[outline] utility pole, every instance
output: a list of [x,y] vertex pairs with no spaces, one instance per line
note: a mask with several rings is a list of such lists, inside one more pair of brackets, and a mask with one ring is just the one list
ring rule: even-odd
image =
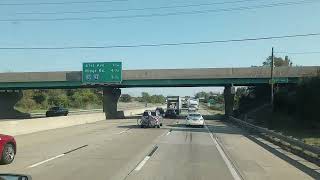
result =
[[273,79],[274,65],[274,48],[272,47],[271,62],[271,66],[270,64],[271,68],[271,81],[270,79],[271,83],[270,81],[271,85],[271,100],[270,104],[271,102],[272,111],[273,111],[274,95],[274,83]]

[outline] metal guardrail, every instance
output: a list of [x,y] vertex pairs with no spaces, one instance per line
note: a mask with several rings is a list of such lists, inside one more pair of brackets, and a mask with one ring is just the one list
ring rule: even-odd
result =
[[320,148],[306,144],[299,140],[291,138],[267,129],[265,128],[259,127],[252,124],[246,122],[242,120],[230,116],[229,119],[230,120],[239,125],[247,129],[254,131],[254,132],[263,133],[267,135],[270,135],[279,139],[292,145],[300,148],[303,150],[305,150],[315,154],[318,155],[320,154]]

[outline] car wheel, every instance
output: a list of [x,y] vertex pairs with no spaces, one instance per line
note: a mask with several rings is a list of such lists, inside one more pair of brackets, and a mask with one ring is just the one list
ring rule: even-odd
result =
[[146,127],[144,125],[140,125],[141,129],[142,128]]
[[15,154],[15,150],[13,145],[11,144],[6,144],[4,147],[2,155],[1,164],[9,164],[14,160]]
[[162,126],[162,123],[160,123],[160,126]]
[[157,125],[157,128],[160,128],[160,125]]
[[67,116],[68,114],[69,113],[65,113],[64,116]]

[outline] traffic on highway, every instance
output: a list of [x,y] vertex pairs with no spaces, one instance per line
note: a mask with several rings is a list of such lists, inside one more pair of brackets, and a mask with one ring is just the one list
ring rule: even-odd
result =
[[[254,173],[254,169],[245,170],[247,163],[241,160],[245,157],[250,158],[254,162],[262,165],[265,159],[270,159],[273,166],[267,174],[276,179],[283,177],[289,177],[293,179],[310,179],[310,177],[293,167],[287,166],[280,172],[278,168],[283,163],[281,159],[275,158],[271,153],[267,153],[257,144],[253,143],[243,135],[239,137],[242,133],[236,134],[228,134],[234,132],[236,128],[222,122],[220,118],[216,118],[215,113],[202,103],[201,107],[197,99],[186,99],[183,105],[172,106],[172,101],[167,101],[166,107],[153,107],[148,110],[140,111],[141,115],[126,119],[104,120],[91,123],[43,131],[16,136],[16,137],[1,135],[1,145],[2,153],[0,171],[7,175],[0,175],[3,179],[8,180],[15,179],[10,176],[20,177],[24,179],[46,179],[50,180],[67,179],[167,179],[244,179],[250,175],[243,172]],[[85,115],[69,115],[68,118],[78,118]],[[255,177],[263,178],[267,173],[259,173]],[[250,153],[257,153],[253,157],[257,159],[252,159]],[[166,116],[174,111],[175,116]],[[94,119],[98,114],[93,114],[89,114]],[[226,144],[234,141],[242,143]],[[53,120],[60,117],[49,117]],[[184,98],[178,97],[177,102]],[[43,122],[47,118],[41,118]],[[239,163],[236,167],[233,163]],[[248,152],[249,148],[253,152]]]
[[320,106],[320,49],[320,0],[281,0],[271,1],[245,0],[51,0],[0,0],[0,180],[241,180],[320,180],[320,120],[318,111]]

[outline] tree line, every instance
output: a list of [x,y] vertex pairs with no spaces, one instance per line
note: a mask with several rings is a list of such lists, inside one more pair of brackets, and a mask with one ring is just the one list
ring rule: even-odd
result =
[[[320,74],[316,77],[308,78],[302,78],[298,84],[278,84],[275,88],[274,97],[273,112],[285,114],[292,118],[292,125],[297,127],[314,128],[320,128],[320,119],[317,112],[318,107],[320,107]],[[270,103],[270,85],[258,85],[252,87],[242,88],[238,88],[235,98],[239,105],[235,113],[238,114],[243,114],[256,107],[264,103]],[[285,66],[290,67],[294,65],[287,55],[283,58],[279,57],[275,57],[274,60],[275,67]],[[271,62],[271,57],[269,57],[263,62],[263,66],[270,66]]]
[[129,102],[136,101],[140,102],[156,104],[160,104],[165,103],[166,99],[163,95],[150,95],[150,94],[146,92],[142,92],[140,97],[133,97],[128,94],[122,94],[119,100],[121,102]]
[[47,109],[53,106],[61,106],[69,108],[83,108],[87,109],[94,108],[98,108],[102,106],[102,101],[103,97],[102,92],[97,89],[52,89],[48,90],[23,90],[23,97],[16,105],[16,107],[23,110],[28,111],[36,109]]
[[[53,106],[62,106],[67,108],[80,109],[89,109],[102,108],[103,98],[103,94],[101,89],[89,89],[86,88],[82,89],[66,89],[32,90],[24,90],[22,99],[17,103],[15,107],[23,111],[39,110],[43,109],[44,110],[49,108]],[[142,92],[141,97],[133,97],[128,94],[122,94],[119,99],[120,102],[131,102],[136,101],[148,103],[165,103],[166,98],[162,95],[150,95],[146,92]]]

